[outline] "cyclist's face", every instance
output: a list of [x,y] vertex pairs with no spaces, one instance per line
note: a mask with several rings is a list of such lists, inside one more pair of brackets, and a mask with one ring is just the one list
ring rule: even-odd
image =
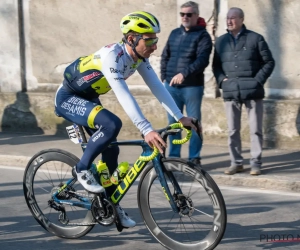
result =
[[157,38],[156,34],[152,34],[148,33],[150,34],[143,34],[141,35],[142,39],[140,39],[137,46],[136,45],[136,50],[141,56],[145,58],[149,58],[150,56],[157,48],[158,36]]

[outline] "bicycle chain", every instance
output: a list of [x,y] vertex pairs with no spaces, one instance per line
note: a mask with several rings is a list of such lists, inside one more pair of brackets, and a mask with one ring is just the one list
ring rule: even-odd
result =
[[76,194],[76,195],[84,197],[93,199],[95,197],[91,197],[90,194],[83,193],[71,191],[67,191],[71,194]]
[[94,223],[71,223],[65,224],[68,226],[90,226],[98,224],[97,222],[92,222]]

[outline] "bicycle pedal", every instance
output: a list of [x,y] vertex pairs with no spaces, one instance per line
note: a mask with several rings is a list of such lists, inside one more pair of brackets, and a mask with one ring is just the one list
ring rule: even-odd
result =
[[116,222],[116,227],[119,232],[122,232],[125,227],[124,227],[120,224],[122,223]]

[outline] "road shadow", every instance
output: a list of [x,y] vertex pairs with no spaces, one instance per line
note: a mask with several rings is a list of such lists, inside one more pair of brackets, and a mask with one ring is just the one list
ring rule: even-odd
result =
[[57,123],[56,129],[56,133],[53,135],[56,136],[68,138],[68,134],[66,128],[67,127],[72,125],[73,123],[66,120],[62,118],[60,119],[63,119],[62,123],[58,124]]
[[[137,220],[136,216],[132,216],[137,222],[135,229],[129,231],[125,229],[120,234],[114,226],[104,227],[97,224],[87,235],[77,239],[65,239],[57,237],[43,229],[30,214],[26,216],[19,216],[0,218],[0,234],[1,248],[8,250],[11,249],[23,249],[27,246],[25,249],[43,249],[47,250],[58,249],[74,250],[91,249],[99,249],[105,247],[105,248],[120,249],[120,246],[124,245],[125,241],[130,241],[139,242],[147,246],[147,244],[156,242],[144,225],[143,221],[141,219]],[[137,209],[125,209],[130,214],[139,214]],[[18,236],[18,241],[13,239]],[[159,242],[156,246],[160,247]]]
[[[263,161],[262,170],[262,175],[273,175],[280,174],[286,177],[295,175],[297,176],[300,172],[300,151],[289,151],[281,150],[277,152],[273,149],[264,149],[264,154],[262,161]],[[225,153],[215,154],[203,157],[203,169],[209,172],[214,172],[222,170],[230,165],[230,160],[218,160],[218,157],[224,157]],[[248,155],[249,157],[244,157],[244,167],[246,168],[245,172],[251,169],[249,164],[250,158],[250,150],[243,150],[243,155]],[[215,162],[212,162],[212,159],[216,159]]]
[[[24,249],[40,249],[51,250],[55,249],[70,250],[75,250],[89,249],[93,250],[105,248],[106,249],[120,249],[120,247],[126,243],[132,245],[130,242],[138,242],[139,245],[143,244],[146,248],[149,243],[157,245],[156,249],[160,249],[161,247],[148,231],[140,215],[138,208],[127,208],[123,206],[126,211],[138,224],[132,229],[124,229],[121,233],[117,231],[115,225],[105,227],[97,224],[87,235],[77,239],[68,239],[60,238],[46,231],[34,218],[29,211],[24,199],[21,183],[15,182],[8,182],[4,184],[2,183],[0,187],[1,191],[0,197],[2,197],[6,201],[1,203],[0,208],[2,212],[0,218],[0,235],[1,249],[9,250]],[[14,207],[16,199],[21,200],[23,205]],[[55,216],[52,216],[52,222],[59,224],[59,222],[54,220]],[[43,209],[47,209],[47,204],[41,207]],[[57,220],[59,214],[57,211]],[[51,213],[55,213],[54,209]],[[73,212],[76,212],[75,207]]]
[[[1,249],[9,250],[12,249],[43,249],[47,250],[58,249],[69,250],[96,249],[109,248],[120,249],[122,245],[128,245],[128,241],[136,242],[139,246],[143,244],[146,250],[149,243],[157,247],[149,249],[164,249],[159,245],[146,228],[140,215],[138,208],[126,208],[126,210],[137,223],[136,227],[128,230],[124,230],[120,233],[116,230],[115,226],[104,227],[97,225],[85,236],[78,239],[63,239],[55,236],[44,230],[37,222],[30,213],[26,205],[16,207],[0,217],[0,233]],[[263,197],[259,197],[255,203],[243,203],[241,204],[228,202],[235,197],[228,197],[224,196],[227,207],[228,221],[224,236],[219,246],[222,249],[227,249],[226,245],[231,246],[243,242],[250,248],[256,247],[258,249],[281,249],[284,247],[294,247],[298,242],[271,242],[266,240],[266,237],[270,237],[276,235],[292,235],[298,237],[300,220],[295,220],[291,222],[282,222],[276,217],[276,222],[268,223],[272,218],[262,220],[267,223],[245,225],[242,220],[239,224],[231,221],[236,221],[236,217],[241,217],[246,216],[248,221],[250,217],[255,221],[266,216],[272,216],[271,212],[278,207],[287,206],[296,206],[299,201],[278,201],[266,202]],[[1,203],[1,208],[6,209],[12,205],[12,201],[5,204]],[[18,189],[19,199],[23,196],[22,190]],[[254,192],[252,196],[246,198],[251,200],[257,196]],[[13,186],[17,183],[5,183],[9,186]],[[154,208],[155,212],[159,212],[161,208]],[[5,196],[6,200],[9,197]]]
[[68,139],[68,136],[58,135],[43,135],[31,134],[30,132],[24,133],[13,133],[13,135],[11,131],[9,133],[5,132],[0,132],[0,145],[16,145],[29,144],[42,142],[53,141],[58,141],[66,139]]
[[[279,239],[282,240],[287,239],[288,234],[290,239],[294,238],[294,241],[299,235],[300,219],[288,222],[276,222],[261,224],[258,223],[253,225],[245,225],[237,223],[230,223],[231,219],[234,220],[236,216],[247,216],[247,218],[252,217],[254,221],[265,216],[269,216],[271,211],[278,207],[293,206],[297,205],[300,202],[296,201],[268,202],[266,203],[263,199],[253,204],[243,204],[243,206],[233,205],[227,204],[227,209],[228,221],[226,230],[221,244],[226,247],[226,244],[235,244],[239,242],[246,242],[250,250],[249,240],[251,243],[251,250],[254,246],[258,249],[281,249],[289,247],[295,247],[300,243],[296,241],[287,242],[289,241],[280,242]],[[272,218],[266,218],[262,221],[268,221]],[[252,195],[256,197],[256,194]],[[241,232],[240,234],[236,232]]]
[[16,101],[12,104],[5,107],[1,123],[1,128],[2,132],[13,132],[17,131],[18,132],[23,131],[29,134],[35,134],[40,135],[45,133],[38,125],[37,120],[35,116],[30,110],[31,104],[28,97],[27,93],[23,92],[16,92]]

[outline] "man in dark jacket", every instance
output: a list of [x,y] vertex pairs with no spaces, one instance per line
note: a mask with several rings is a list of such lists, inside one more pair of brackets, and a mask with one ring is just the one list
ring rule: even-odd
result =
[[[190,1],[181,6],[181,12],[180,12],[182,24],[180,28],[177,28],[172,31],[165,47],[161,59],[161,79],[172,96],[180,110],[183,111],[184,106],[186,106],[186,111],[188,116],[197,118],[201,122],[201,105],[204,87],[204,71],[209,63],[209,58],[212,48],[212,42],[210,36],[205,28],[206,26],[204,19],[200,18],[198,4],[194,2]],[[195,164],[200,165],[200,153],[202,146],[202,140],[193,132],[189,146],[189,159]],[[180,157],[181,146],[170,143],[170,148],[169,157]],[[174,139],[180,139],[181,134],[170,136],[170,142]],[[174,123],[175,119],[168,114],[169,123]]]
[[231,161],[231,166],[225,170],[225,174],[232,174],[243,171],[243,158],[241,154],[242,148],[240,134],[242,105],[244,104],[247,111],[250,129],[251,147],[251,157],[250,161],[251,169],[250,175],[260,175],[262,162],[261,163],[263,137],[262,133],[263,111],[264,85],[267,79],[271,74],[274,68],[275,63],[270,50],[263,36],[247,29],[243,23],[244,19],[244,12],[239,8],[232,8],[228,11],[227,20],[228,33],[220,37],[216,40],[213,64],[213,71],[219,86],[223,91],[223,95],[228,125],[229,135],[228,141]]

